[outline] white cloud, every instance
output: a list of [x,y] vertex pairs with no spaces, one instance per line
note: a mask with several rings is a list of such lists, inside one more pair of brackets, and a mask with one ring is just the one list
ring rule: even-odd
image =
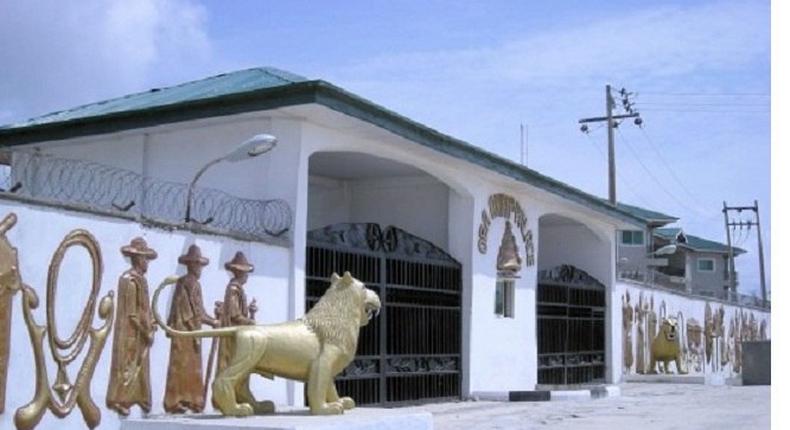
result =
[[96,0],[75,2],[43,1],[4,2],[0,14],[0,92],[0,122],[6,122],[140,90],[147,85],[181,80],[186,76],[193,77],[194,68],[205,65],[211,57],[211,44],[206,32],[206,10],[191,0]]
[[[597,195],[606,195],[606,157],[596,150],[606,151],[604,130],[585,136],[578,131],[578,118],[603,115],[603,84],[623,85],[638,92],[768,92],[770,84],[770,3],[737,1],[673,6],[656,5],[595,20],[577,27],[559,26],[538,33],[526,28],[522,36],[487,46],[449,50],[385,53],[324,74],[330,80],[419,121],[511,159],[518,160],[519,123],[529,124],[529,167]],[[721,201],[747,204],[757,198],[766,209],[770,203],[769,153],[769,122],[766,115],[743,116],[709,113],[644,112],[646,130],[685,185],[701,199],[690,198],[658,159],[640,132],[625,126],[616,136],[619,198],[679,216],[690,233],[715,240],[724,241]],[[746,291],[756,287],[756,252],[749,247],[750,255],[738,258]],[[630,145],[663,185],[657,185],[632,156]],[[769,232],[771,215],[767,210],[761,219]],[[676,197],[669,196],[663,189],[669,189]]]

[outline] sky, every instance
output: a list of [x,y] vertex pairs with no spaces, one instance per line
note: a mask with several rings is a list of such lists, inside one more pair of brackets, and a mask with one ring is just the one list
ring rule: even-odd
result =
[[[586,135],[579,130],[578,118],[605,115],[605,84],[627,89],[644,121],[641,128],[626,120],[615,131],[618,200],[681,217],[679,224],[689,234],[726,242],[722,204],[749,205],[758,200],[770,289],[771,42],[769,1],[532,1],[346,1],[326,2],[304,1],[90,0],[75,2],[0,0],[0,125],[60,109],[248,67],[272,66],[311,78],[324,79],[433,128],[513,160],[520,161],[520,124],[527,126],[527,164],[531,168],[603,198],[607,195],[606,130],[594,124]],[[749,252],[736,260],[743,293],[760,293],[756,231],[732,231],[735,243]],[[745,213],[735,219],[751,220]]]

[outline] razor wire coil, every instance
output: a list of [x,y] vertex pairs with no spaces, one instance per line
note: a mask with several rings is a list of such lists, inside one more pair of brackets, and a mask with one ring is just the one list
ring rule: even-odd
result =
[[[184,224],[189,185],[145,176],[136,172],[91,161],[60,158],[36,153],[14,152],[10,158],[10,164],[0,174],[0,193],[6,193],[68,206],[73,205],[106,213],[132,215],[139,218],[163,224],[176,226]],[[281,199],[258,200],[238,197],[217,189],[194,187],[191,206],[192,220],[213,230],[255,240],[266,240],[286,237],[291,228],[292,212],[287,202]]]

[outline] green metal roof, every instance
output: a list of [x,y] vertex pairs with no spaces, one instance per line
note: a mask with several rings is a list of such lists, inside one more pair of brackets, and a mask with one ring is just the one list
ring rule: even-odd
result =
[[[727,253],[728,249],[726,244],[713,241],[696,236],[687,234],[679,228],[660,228],[654,230],[654,234],[666,240],[674,241],[679,233],[683,233],[683,235],[686,239],[686,243],[678,243],[679,246],[682,246],[696,252],[704,252]],[[733,252],[736,256],[747,252],[746,250],[737,247],[733,247]]]
[[49,114],[20,123],[0,127],[0,146],[11,146],[101,134],[177,122],[308,104],[318,104],[352,117],[374,124],[395,134],[438,151],[470,162],[591,208],[597,211],[635,225],[647,225],[652,221],[619,206],[615,207],[604,200],[463,141],[444,134],[322,80],[309,80],[291,73],[268,67],[250,69],[227,73],[170,87],[152,90]]
[[630,213],[635,216],[649,221],[652,224],[656,224],[665,225],[676,221],[680,218],[659,212],[623,203],[619,202],[617,204],[618,208]]
[[242,70],[218,75],[203,79],[165,88],[154,88],[147,91],[85,105],[36,117],[23,122],[4,126],[0,128],[23,128],[45,124],[70,121],[86,118],[96,117],[125,112],[142,110],[171,105],[192,101],[217,97],[282,86],[298,82],[306,82],[307,78],[284,71],[269,67]]

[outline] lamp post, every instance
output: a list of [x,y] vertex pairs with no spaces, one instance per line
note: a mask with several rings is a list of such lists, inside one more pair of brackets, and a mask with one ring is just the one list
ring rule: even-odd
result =
[[187,224],[192,221],[191,214],[191,208],[195,185],[199,179],[210,167],[223,161],[236,162],[256,157],[273,149],[276,145],[277,141],[277,137],[267,134],[258,134],[240,144],[232,151],[220,157],[210,161],[199,170],[189,185],[187,197],[185,218],[184,219]]

